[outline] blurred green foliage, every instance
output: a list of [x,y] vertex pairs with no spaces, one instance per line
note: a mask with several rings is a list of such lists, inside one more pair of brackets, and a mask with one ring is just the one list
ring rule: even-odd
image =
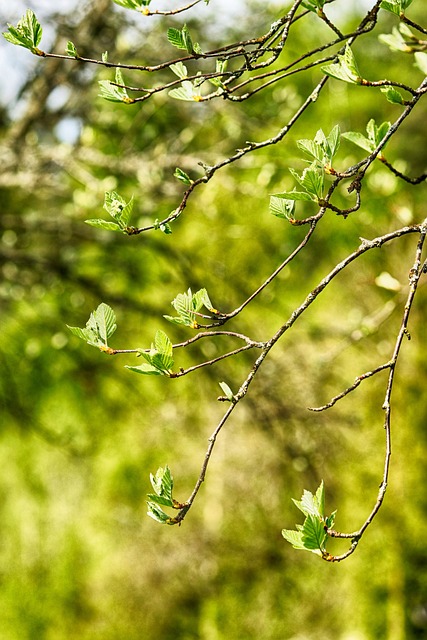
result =
[[[227,312],[242,302],[279,264],[305,232],[268,214],[268,195],[294,187],[288,168],[303,169],[296,141],[339,124],[342,131],[364,131],[369,118],[393,121],[399,112],[376,88],[367,90],[333,81],[283,144],[251,154],[197,192],[170,237],[159,232],[136,238],[90,229],[82,221],[100,216],[105,191],[118,189],[125,198],[135,197],[134,214],[141,224],[167,215],[178,202],[184,186],[172,176],[177,165],[194,178],[202,173],[196,162],[214,163],[248,140],[261,140],[273,135],[308,92],[311,72],[237,106],[225,102],[193,105],[158,96],[140,107],[116,105],[98,99],[96,78],[106,79],[108,72],[78,69],[75,65],[41,60],[18,102],[19,111],[1,110],[1,132],[8,150],[0,190],[0,314],[0,428],[0,624],[2,640],[158,640],[286,639],[398,640],[423,638],[427,627],[424,476],[426,461],[427,379],[425,334],[426,300],[422,285],[410,323],[411,337],[399,362],[393,406],[393,450],[391,479],[384,507],[352,559],[333,567],[293,550],[279,534],[299,518],[290,499],[325,480],[327,511],[338,508],[337,529],[354,531],[370,512],[382,474],[384,373],[376,376],[326,414],[310,414],[306,406],[323,404],[361,374],[389,358],[400,319],[415,242],[410,236],[359,259],[329,287],[287,338],[275,350],[220,437],[199,499],[182,528],[161,527],[145,516],[150,473],[168,462],[174,473],[176,498],[186,500],[198,475],[208,439],[223,409],[215,403],[220,379],[236,389],[254,360],[246,353],[178,380],[138,377],[123,369],[136,358],[114,359],[87,347],[70,334],[65,325],[81,326],[102,300],[114,307],[119,327],[111,343],[120,348],[148,347],[158,327],[177,341],[187,338],[187,330],[168,324],[161,316],[173,313],[170,303],[179,292],[206,287],[216,308]],[[359,237],[370,238],[424,217],[425,186],[409,187],[380,166],[368,176],[362,209],[345,220],[329,212],[309,245],[232,327],[263,340],[278,328],[314,285],[359,243]],[[49,25],[82,50],[109,51],[110,58],[137,62],[161,58],[167,45],[164,22],[139,30],[126,13],[102,1]],[[362,72],[371,79],[387,77],[409,82],[416,74],[411,59],[378,43],[378,32],[389,33],[396,20],[384,11],[378,29],[353,48]],[[412,176],[426,170],[425,110],[419,108],[387,151]],[[314,14],[297,26],[293,48],[320,44],[323,26]],[[224,24],[215,36],[201,13],[188,23],[205,49],[238,27]],[[273,10],[254,2],[238,33],[252,33],[276,18]],[[219,354],[227,339],[219,344],[197,343],[178,356],[183,367]],[[345,167],[363,157],[361,150],[343,139],[337,161]],[[375,279],[385,271],[401,284],[393,290],[378,286]],[[78,131],[73,145],[63,140],[61,122]],[[58,83],[68,89],[58,107],[52,97]],[[357,23],[349,13],[341,22]]]

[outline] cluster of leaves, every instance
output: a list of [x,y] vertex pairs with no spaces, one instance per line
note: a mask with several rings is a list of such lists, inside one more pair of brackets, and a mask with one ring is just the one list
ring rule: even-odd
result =
[[128,104],[134,103],[135,99],[129,96],[125,87],[125,84],[121,70],[117,66],[115,73],[115,83],[113,83],[108,80],[103,80],[99,81],[100,88],[100,92],[99,96],[109,101]]
[[425,41],[421,41],[411,30],[407,25],[401,22],[398,28],[393,26],[391,34],[380,34],[379,41],[389,46],[392,51],[407,53],[413,53],[427,48],[427,44]]
[[42,55],[41,51],[38,47],[42,37],[42,28],[33,11],[28,9],[22,19],[18,23],[16,27],[8,23],[8,32],[4,33],[3,34],[6,40],[15,45],[22,46],[28,49],[35,55]]
[[160,507],[164,506],[180,510],[185,512],[186,504],[177,502],[173,497],[173,477],[167,464],[164,468],[160,467],[157,471],[155,476],[150,473],[150,479],[154,492],[153,494],[148,494],[148,510],[147,514],[156,521],[162,524],[174,525],[180,522],[179,518],[170,516]]
[[141,349],[137,350],[138,355],[142,356],[147,362],[137,366],[126,365],[126,368],[136,373],[147,375],[162,375],[171,377],[174,364],[173,353],[173,346],[171,341],[165,332],[157,330],[150,350],[146,351]]
[[328,537],[328,531],[333,525],[335,518],[336,510],[329,517],[325,516],[325,498],[323,480],[314,495],[309,491],[305,490],[300,501],[293,499],[294,505],[304,514],[305,518],[303,525],[296,525],[296,530],[282,530],[283,537],[296,549],[309,551],[323,557],[328,557],[329,555],[325,547]]
[[129,227],[129,221],[132,213],[134,201],[133,202],[133,197],[127,202],[117,192],[113,191],[111,192],[106,192],[103,207],[109,214],[113,218],[115,222],[107,221],[100,219],[89,219],[85,221],[88,225],[105,230],[116,231],[128,234],[131,234],[134,229],[133,227]]
[[173,98],[185,101],[195,101],[197,102],[201,100],[201,94],[200,85],[203,80],[200,75],[200,79],[192,81],[186,79],[188,76],[188,72],[186,67],[182,62],[178,62],[170,66],[171,71],[182,81],[180,87],[169,90],[169,96]]
[[169,28],[167,32],[167,39],[171,44],[179,49],[187,51],[188,54],[193,55],[200,55],[203,53],[199,44],[199,43],[193,41],[188,28],[185,24],[182,29]]
[[367,136],[365,136],[358,132],[346,132],[341,135],[369,153],[372,153],[379,145],[390,129],[391,123],[389,122],[383,122],[381,125],[377,126],[374,119],[371,119],[366,126]]
[[405,10],[412,4],[413,0],[383,0],[381,3],[381,8],[386,10],[399,16],[404,16]]
[[337,124],[327,137],[320,128],[313,140],[303,139],[297,141],[297,146],[304,154],[310,158],[308,167],[300,174],[295,170],[290,168],[291,173],[303,190],[299,191],[295,190],[275,194],[270,197],[270,211],[275,216],[288,219],[292,218],[295,210],[295,200],[312,201],[318,204],[323,203],[324,189],[324,175],[335,173],[332,166],[333,159],[338,150],[340,142],[340,129]]
[[202,317],[210,319],[210,317],[200,313],[203,306],[213,315],[218,316],[221,314],[213,307],[205,287],[192,294],[190,287],[186,293],[178,294],[171,303],[178,315],[176,316],[164,315],[165,319],[174,324],[187,326],[193,329],[197,329],[203,326],[198,323],[197,318]]

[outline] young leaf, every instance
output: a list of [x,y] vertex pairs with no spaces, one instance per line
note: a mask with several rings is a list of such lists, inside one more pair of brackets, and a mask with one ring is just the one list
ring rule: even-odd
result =
[[76,327],[67,326],[73,334],[82,339],[92,346],[101,347],[108,347],[108,340],[113,334],[117,328],[115,315],[113,310],[109,306],[104,303],[101,303],[94,312],[91,313],[84,329]]
[[174,173],[174,177],[181,181],[182,182],[186,185],[191,185],[193,182],[189,177],[187,173],[184,172],[184,171],[177,167]]
[[117,223],[121,229],[125,229],[128,225],[133,208],[134,200],[133,195],[128,202],[114,190],[110,192],[105,192],[104,203],[103,207]]
[[190,54],[201,54],[202,51],[198,43],[193,43],[188,27],[185,24],[182,30],[173,28],[169,28],[167,32],[167,38],[170,43],[174,46],[180,49],[185,50]]
[[41,51],[38,48],[42,35],[42,28],[33,11],[28,8],[25,14],[18,23],[16,27],[8,23],[8,32],[3,33],[4,38],[11,43],[28,49],[33,53],[37,55],[41,55]]
[[[292,168],[290,170],[293,176],[306,191],[305,197],[300,197],[299,192],[288,192],[282,196],[290,199],[297,200],[301,199],[308,200],[310,199],[315,201],[321,199],[323,195],[323,190],[324,178],[323,169],[319,168],[315,161],[314,163],[304,170],[301,176]],[[298,198],[296,195],[298,193]]]
[[294,190],[290,192],[284,192],[280,194],[275,194],[270,197],[281,198],[287,200],[296,201],[300,200],[307,201],[312,201],[315,199],[306,192],[301,192]]
[[389,130],[391,125],[390,122],[384,122],[379,126],[376,125],[374,119],[371,119],[368,123],[366,129],[368,136],[367,138],[358,132],[347,132],[342,134],[343,137],[349,140],[358,146],[366,150],[370,153],[375,150]]
[[393,13],[398,16],[404,14],[405,9],[409,7],[413,0],[383,0],[381,3],[380,8],[384,9]]
[[318,9],[322,9],[324,5],[327,0],[303,0],[302,5],[302,6],[311,11],[317,11]]
[[400,92],[393,87],[389,86],[385,86],[387,87],[381,87],[381,92],[383,92],[390,103],[404,105],[405,103],[403,97]]
[[272,214],[279,218],[288,219],[293,217],[295,209],[295,201],[280,196],[282,195],[271,195],[270,198],[270,204],[269,206],[271,214]]
[[347,43],[344,54],[338,54],[338,63],[334,63],[320,68],[327,75],[346,82],[354,84],[360,84],[362,81],[357,65],[356,61],[349,45]]
[[165,332],[158,330],[155,335],[154,345],[157,351],[163,355],[172,358],[173,348],[171,341]]
[[182,31],[178,29],[170,27],[167,32],[167,38],[170,43],[174,46],[180,49],[186,49],[186,47]]
[[[97,83],[100,85],[100,91],[99,96],[107,100],[114,102],[119,102],[129,104],[135,103],[135,100],[129,96],[125,87],[119,87],[107,80],[102,80]],[[115,78],[115,83],[120,85],[124,85],[125,83],[120,69],[116,67]]]
[[70,41],[68,41],[67,44],[65,51],[68,56],[76,58],[78,57],[77,51],[75,45]]
[[181,79],[185,79],[188,75],[187,69],[185,65],[181,62],[180,61],[178,62],[170,65],[170,67],[171,71]]
[[184,47],[190,55],[191,54],[192,54],[194,50],[193,48],[193,44],[191,36],[188,28],[186,24],[184,26],[181,33],[182,33],[183,43],[184,43]]
[[361,148],[371,153],[375,148],[371,141],[367,139],[364,135],[358,132],[345,132],[341,134],[343,138],[347,139],[355,144]]
[[150,474],[150,480],[155,494],[149,494],[148,497],[150,501],[167,506],[173,507],[174,503],[172,495],[173,489],[173,477],[167,464],[164,469],[161,467],[157,470],[156,475]]
[[[216,63],[216,73],[224,73],[226,70],[228,62],[227,60],[217,60]],[[214,77],[209,79],[212,84],[217,87],[224,88],[224,86],[221,78],[219,77]]]
[[399,28],[393,27],[391,34],[379,34],[379,41],[387,45],[393,51],[408,53],[411,53],[425,47],[425,44],[416,37],[412,32],[404,23],[400,23]]
[[197,315],[204,305],[211,314],[220,315],[218,311],[213,307],[205,288],[201,289],[193,294],[190,287],[187,292],[188,293],[178,294],[171,304],[178,313],[178,317],[164,316],[167,320],[175,324],[188,326],[195,329],[200,327],[196,320],[196,313]]
[[98,307],[93,314],[98,332],[105,345],[106,345],[109,338],[113,335],[117,328],[116,319],[115,314],[111,307],[104,303],[101,303]]
[[168,92],[168,95],[173,98],[185,101],[200,101],[201,96],[200,94],[200,90],[193,85],[192,81],[184,80],[179,88],[173,89]]
[[327,150],[326,154],[331,165],[333,157],[336,155],[340,144],[340,129],[339,125],[335,125],[326,139],[327,143]]
[[146,514],[161,524],[171,524],[171,518],[158,506],[155,503],[147,501],[148,510]]
[[230,387],[224,382],[220,382],[219,385],[221,388],[226,398],[231,402],[233,402],[234,398],[233,392],[232,391]]
[[125,368],[136,373],[144,375],[166,375],[160,369],[147,363],[145,363],[138,366],[125,365]]
[[202,305],[211,313],[215,315],[221,315],[219,311],[213,307],[213,306],[210,299],[206,289],[204,288],[203,288],[197,292],[199,302]]
[[125,8],[129,9],[138,10],[142,12],[144,12],[141,7],[148,7],[151,1],[152,0],[114,0],[115,3]]
[[282,536],[289,542],[290,542],[295,549],[306,550],[306,548],[302,540],[302,532],[300,531],[282,529]]
[[318,555],[322,556],[326,553],[325,546],[328,536],[326,529],[332,527],[336,512],[333,512],[330,517],[325,517],[324,512],[324,486],[322,481],[315,494],[305,490],[300,501],[292,500],[298,509],[306,516],[303,525],[296,525],[296,531],[282,529],[282,536],[295,547],[294,548],[310,551]]
[[88,219],[83,222],[93,227],[102,229],[107,230],[122,232],[122,228],[117,224],[113,222],[105,221],[101,219]]
[[302,534],[302,542],[305,548],[316,553],[320,554],[325,551],[324,545],[327,538],[327,534],[324,528],[324,523],[317,517],[312,515],[308,515],[303,525]]
[[167,335],[163,331],[159,330],[155,333],[155,338],[150,350],[139,350],[139,354],[146,360],[148,364],[144,364],[137,366],[125,366],[132,371],[145,375],[161,375],[170,376],[174,364],[173,353],[173,346]]

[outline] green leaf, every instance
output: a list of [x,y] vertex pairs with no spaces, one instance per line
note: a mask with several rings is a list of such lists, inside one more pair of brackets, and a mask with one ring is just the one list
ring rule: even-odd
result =
[[147,501],[148,510],[146,514],[161,524],[175,524],[171,520],[170,516],[169,516],[158,506],[155,503]]
[[33,53],[37,55],[41,55],[41,51],[38,48],[42,35],[42,28],[33,11],[28,8],[25,14],[18,23],[16,27],[8,23],[8,32],[3,33],[4,38],[11,43],[28,49]]
[[312,200],[317,200],[322,198],[323,194],[324,174],[322,169],[315,162],[304,170],[300,176],[293,168],[289,169],[293,176],[305,190],[309,198],[300,196],[296,197],[297,192],[288,192],[282,195],[286,198],[296,200],[304,199],[305,200],[311,199]]
[[288,219],[293,217],[295,209],[295,201],[290,199],[285,198],[277,195],[271,195],[270,198],[270,203],[269,208],[271,213],[277,217],[285,219]]
[[303,0],[302,5],[302,6],[311,11],[317,11],[318,9],[322,9],[324,5],[327,0]]
[[125,368],[133,372],[144,375],[167,375],[163,371],[156,367],[146,363],[136,366],[125,365]]
[[202,54],[202,51],[198,43],[193,44],[192,37],[186,24],[181,30],[174,28],[169,28],[167,32],[167,38],[170,43],[174,46],[180,49],[185,50],[190,54]]
[[369,140],[362,134],[358,132],[345,132],[341,134],[343,138],[347,139],[355,144],[361,148],[371,153],[375,147],[370,140]]
[[138,353],[146,360],[148,364],[144,364],[137,366],[127,366],[127,368],[134,372],[146,375],[162,375],[169,376],[174,365],[173,352],[173,346],[167,334],[160,330],[155,333],[155,338],[150,350],[139,350]]
[[165,468],[159,467],[155,475],[150,474],[150,479],[155,495],[151,495],[149,496],[152,501],[159,503],[157,499],[161,498],[162,500],[161,504],[173,507],[174,503],[172,495],[173,489],[173,477],[169,468],[167,464]]
[[121,227],[117,224],[113,222],[105,221],[101,219],[88,219],[83,222],[93,227],[102,229],[106,230],[122,232],[122,231]]
[[303,139],[297,141],[297,147],[312,159],[314,159],[313,168],[329,168],[332,164],[333,158],[339,148],[340,138],[340,129],[337,124],[326,137],[322,129],[318,130],[314,139],[315,140]]
[[355,58],[349,45],[347,43],[344,54],[338,54],[338,63],[334,63],[320,68],[327,75],[346,82],[354,84],[360,84],[362,80],[357,65]]
[[75,46],[70,40],[69,42],[68,40],[67,45],[65,50],[67,55],[74,58],[78,57],[77,51]]
[[186,49],[186,47],[182,31],[178,29],[170,27],[167,32],[167,38],[170,43],[174,46],[180,49]]
[[207,292],[205,288],[203,288],[193,294],[190,288],[187,292],[188,293],[178,294],[171,304],[177,312],[179,317],[164,316],[167,320],[175,324],[188,326],[192,328],[197,328],[200,326],[196,320],[196,313],[199,313],[203,306],[211,313],[215,315],[219,315],[219,313],[213,306],[210,300]]
[[393,27],[391,34],[379,34],[379,41],[387,45],[393,51],[408,53],[411,53],[425,47],[425,45],[405,24],[401,22],[398,27]]
[[384,9],[391,12],[398,16],[404,13],[405,9],[409,7],[413,0],[383,0],[381,3],[380,8]]
[[328,535],[325,527],[330,528],[333,524],[336,512],[333,512],[330,517],[325,517],[324,513],[325,505],[324,486],[322,481],[314,495],[311,492],[304,490],[301,501],[293,500],[298,509],[306,516],[303,525],[296,525],[296,530],[294,531],[283,529],[282,536],[296,548],[310,551],[322,556],[325,552],[325,545]]
[[101,57],[102,61],[102,62],[106,63],[108,60],[108,51],[104,51],[106,52],[103,52]]
[[83,329],[78,327],[74,327],[67,325],[66,325],[73,335],[74,335],[85,341],[89,341],[91,334],[87,329]]
[[393,87],[389,86],[385,86],[387,87],[381,87],[381,92],[384,93],[388,101],[393,104],[397,104],[404,105],[405,103],[403,97],[400,92]]
[[[175,324],[183,324],[192,328],[197,328],[198,324],[195,318],[196,318],[192,302],[193,296],[190,288],[188,292],[183,294],[178,294],[172,302],[172,305],[178,313],[179,317],[178,319],[175,319]],[[169,316],[165,316],[166,320],[170,318]]]
[[422,52],[416,52],[415,55],[416,65],[422,72],[424,74],[427,76],[427,54]]
[[194,50],[193,48],[193,44],[191,36],[188,28],[186,24],[184,26],[181,33],[183,38],[184,47],[190,55],[191,54],[192,54]]
[[371,119],[368,123],[366,129],[368,136],[367,138],[358,132],[347,132],[342,134],[342,136],[370,153],[376,149],[388,132],[391,126],[391,122],[383,122],[381,125],[377,126],[374,119]]
[[323,519],[325,511],[325,503],[324,484],[322,480],[317,490],[313,500],[313,503],[317,510],[317,515]]
[[142,7],[148,7],[151,1],[152,0],[113,0],[115,3],[123,7],[129,9],[142,11]]
[[170,357],[172,357],[173,349],[172,343],[166,333],[161,330],[157,330],[155,336],[154,345],[157,351],[163,355]]
[[117,327],[116,322],[116,318],[113,310],[106,303],[101,303],[94,312],[91,313],[84,329],[76,327],[67,326],[73,334],[89,343],[93,346],[99,347],[104,346],[104,347],[108,346],[108,340],[114,333]]
[[174,173],[174,177],[181,181],[182,182],[187,185],[191,185],[193,182],[189,177],[187,173],[177,167]]
[[198,101],[200,97],[200,93],[199,89],[195,87],[191,81],[184,80],[179,88],[173,89],[168,92],[168,95],[173,98],[185,101]]
[[104,303],[101,303],[98,307],[93,314],[95,321],[97,329],[101,338],[105,344],[107,344],[107,340],[113,335],[117,328],[115,314],[111,307]]
[[282,529],[282,535],[287,541],[291,543],[294,548],[302,550],[306,550],[305,546],[302,539],[302,532],[300,531]]
[[[135,100],[129,96],[125,87],[120,87],[116,86],[107,80],[102,80],[98,82],[100,86],[100,91],[99,96],[107,100],[114,102],[119,102],[129,104],[135,103]],[[121,70],[118,68],[116,68],[115,77],[115,83],[122,85],[125,84]]]
[[180,61],[178,62],[170,65],[170,67],[171,71],[181,79],[185,79],[188,75],[187,69],[185,65],[181,62]]
[[224,382],[220,382],[219,385],[227,399],[231,402],[233,402],[234,398],[233,392],[232,391],[230,387]]
[[306,192],[301,192],[294,190],[290,192],[284,192],[280,194],[274,194],[270,197],[281,198],[287,200],[296,201],[300,200],[307,201],[312,201],[315,199]]
[[327,150],[326,154],[328,158],[330,163],[332,163],[332,159],[336,154],[338,150],[340,143],[340,129],[339,125],[335,125],[326,139],[327,145]]
[[110,192],[105,192],[104,203],[103,207],[117,223],[121,229],[125,229],[128,225],[133,208],[134,200],[133,195],[128,202],[114,190]]
[[327,534],[324,528],[324,523],[317,517],[313,515],[308,515],[303,525],[302,534],[302,542],[305,548],[314,552],[318,552],[320,553],[325,551],[324,545],[327,538]]

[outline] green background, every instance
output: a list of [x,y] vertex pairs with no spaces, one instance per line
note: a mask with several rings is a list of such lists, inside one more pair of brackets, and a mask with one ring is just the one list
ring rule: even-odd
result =
[[[170,302],[179,292],[206,287],[215,307],[227,313],[243,302],[295,247],[306,231],[273,217],[268,210],[269,195],[295,186],[288,167],[304,168],[295,142],[338,124],[342,131],[364,131],[369,118],[394,121],[401,111],[375,89],[359,88],[333,80],[282,143],[254,153],[224,170],[195,193],[169,237],[159,231],[134,238],[100,231],[83,224],[84,219],[102,217],[104,191],[116,189],[125,197],[135,196],[135,225],[165,217],[179,203],[184,186],[172,177],[177,165],[194,178],[202,176],[198,161],[213,165],[249,140],[261,141],[276,134],[321,77],[319,69],[295,77],[239,104],[216,101],[195,105],[158,96],[140,105],[115,105],[97,98],[97,79],[112,79],[112,72],[69,62],[36,59],[3,41],[0,48],[5,64],[0,119],[3,166],[0,184],[0,627],[2,640],[279,639],[401,640],[423,638],[427,627],[425,528],[426,401],[425,286],[422,281],[397,371],[393,399],[393,450],[390,482],[384,506],[350,560],[333,566],[292,548],[280,534],[302,520],[291,499],[325,481],[327,513],[338,508],[336,528],[347,531],[357,530],[373,507],[382,475],[384,442],[383,412],[386,372],[373,377],[326,414],[311,413],[306,407],[323,404],[353,382],[354,377],[389,360],[400,324],[417,237],[407,237],[361,257],[332,283],[274,350],[219,437],[203,488],[182,527],[161,526],[145,516],[150,473],[168,463],[174,476],[176,499],[186,500],[198,476],[209,438],[225,407],[216,401],[222,379],[235,391],[247,375],[255,356],[252,351],[176,380],[141,377],[124,370],[123,364],[140,364],[133,356],[107,357],[70,334],[65,325],[82,326],[101,300],[114,307],[119,327],[111,343],[116,348],[149,347],[157,328],[166,331],[175,343],[192,335],[162,318],[173,311]],[[410,188],[380,165],[365,177],[362,208],[345,220],[329,211],[306,250],[227,328],[267,340],[334,265],[358,247],[360,237],[372,238],[425,217],[425,185]],[[79,2],[61,16],[44,15],[42,3],[33,7],[45,29],[46,49],[62,52],[69,38],[83,55],[98,58],[105,49],[113,61],[143,63],[160,61],[176,54],[165,38],[166,27],[187,23],[204,49],[263,33],[284,10],[249,2],[238,20],[213,1],[186,19],[139,19],[103,0],[90,5]],[[417,86],[423,78],[410,56],[393,53],[377,39],[398,22],[383,11],[377,29],[357,42],[353,49],[363,74],[370,79],[393,78]],[[420,175],[427,166],[423,101],[387,149],[387,157],[410,175]],[[284,56],[292,58],[331,37],[314,13],[298,23]],[[189,366],[218,355],[236,344],[222,338],[219,342],[200,341],[176,357],[177,366]],[[343,139],[336,163],[342,169],[364,158],[363,151]],[[129,84],[154,84],[171,79],[167,71],[154,77],[124,73]],[[337,23],[351,31],[362,12],[340,14],[344,2],[337,2]],[[17,5],[14,16],[1,9],[3,30],[23,14]],[[380,286],[382,272],[397,280],[393,290]],[[422,19],[422,2],[414,2],[411,18]],[[333,542],[331,552],[344,553],[345,543]],[[316,212],[303,202],[304,215]]]

